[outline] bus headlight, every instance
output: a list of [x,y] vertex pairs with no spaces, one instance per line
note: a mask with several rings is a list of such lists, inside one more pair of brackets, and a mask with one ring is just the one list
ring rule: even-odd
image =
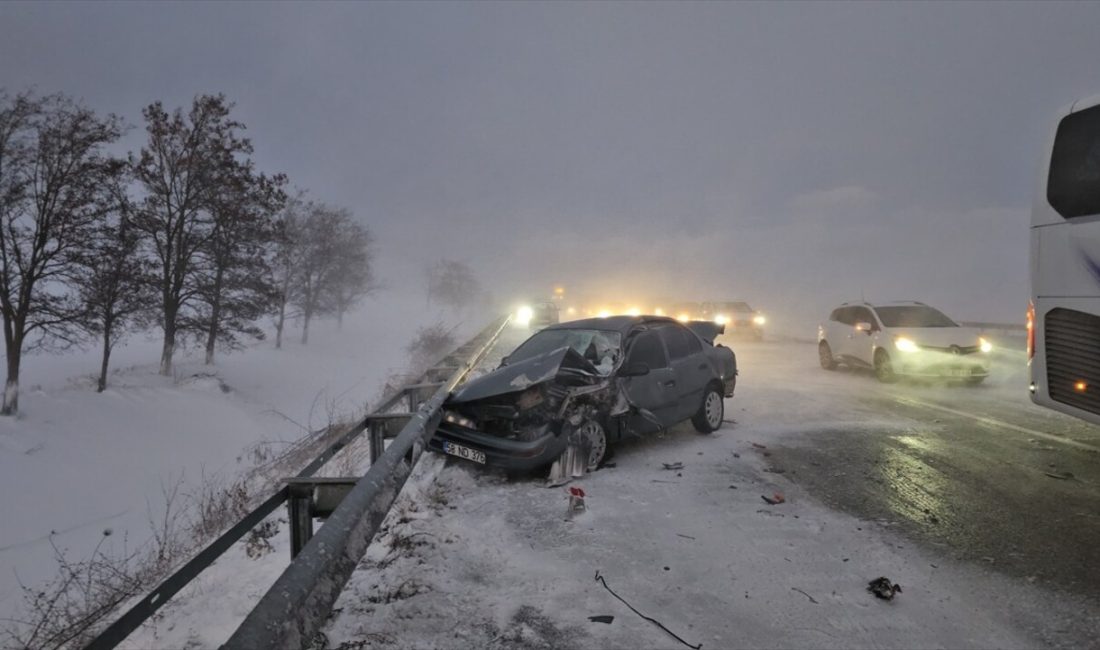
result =
[[897,337],[894,341],[896,349],[902,352],[916,352],[920,349],[916,343],[909,339],[904,337]]
[[984,353],[988,353],[992,351],[993,347],[992,343],[987,340],[983,338],[979,338],[979,343],[980,351]]

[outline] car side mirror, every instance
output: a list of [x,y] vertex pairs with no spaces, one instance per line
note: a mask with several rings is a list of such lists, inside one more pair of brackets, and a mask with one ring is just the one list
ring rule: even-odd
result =
[[648,364],[640,362],[626,364],[620,371],[619,375],[623,377],[631,377],[647,375],[650,371]]
[[863,332],[869,335],[872,331],[872,327],[871,323],[865,322],[856,322],[855,327],[856,331]]
[[503,367],[506,366],[509,358],[508,356],[505,356],[501,359],[499,367]]

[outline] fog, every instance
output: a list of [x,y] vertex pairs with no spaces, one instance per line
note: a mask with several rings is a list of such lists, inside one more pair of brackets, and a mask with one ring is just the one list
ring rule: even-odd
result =
[[[283,172],[318,199],[351,208],[377,235],[380,277],[392,291],[423,291],[425,267],[440,256],[467,261],[502,304],[547,294],[556,283],[584,293],[675,296],[690,300],[743,298],[768,313],[777,329],[805,333],[839,301],[922,299],[961,319],[1021,321],[1027,298],[1027,223],[1039,155],[1056,109],[1096,91],[1100,6],[1093,4],[507,4],[32,4],[0,4],[0,86],[66,92],[139,125],[141,107],[157,99],[179,107],[199,93],[223,92],[236,103],[235,116],[247,125],[261,170]],[[136,127],[126,146],[140,147],[141,129]]]

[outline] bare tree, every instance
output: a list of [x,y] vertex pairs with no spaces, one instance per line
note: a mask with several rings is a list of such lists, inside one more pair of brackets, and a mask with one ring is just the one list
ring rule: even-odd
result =
[[110,356],[116,344],[135,328],[145,326],[156,307],[155,278],[152,273],[152,264],[142,248],[142,235],[133,225],[135,206],[127,191],[130,178],[127,166],[120,161],[109,181],[108,207],[105,216],[77,257],[76,284],[86,311],[81,322],[86,331],[102,339],[101,367],[96,390],[101,393],[106,388]]
[[87,108],[61,95],[37,98],[25,93],[12,97],[0,93],[0,311],[3,317],[7,374],[1,414],[10,415],[18,411],[18,387],[21,360],[25,347],[69,346],[79,339],[82,305],[72,289],[74,255],[88,240],[103,212],[102,194],[113,165],[102,149],[119,138],[123,127],[120,119],[112,115],[101,118]]
[[164,334],[160,371],[162,375],[170,375],[180,322],[198,295],[197,268],[200,254],[214,233],[215,223],[209,209],[225,173],[237,166],[239,157],[250,155],[252,151],[250,142],[238,134],[245,126],[229,117],[232,106],[223,95],[203,95],[196,97],[187,115],[178,109],[169,114],[158,101],[143,110],[148,140],[134,164],[136,177],[145,188],[146,196],[135,223],[151,240],[158,264],[158,279],[161,307],[160,319]]
[[287,309],[297,280],[303,245],[303,223],[308,213],[312,208],[304,199],[304,192],[300,190],[294,195],[288,198],[275,222],[273,236],[272,283],[275,287],[276,341],[275,346],[277,350],[281,348],[285,324],[288,314]]
[[344,314],[377,289],[372,266],[372,248],[373,238],[368,229],[357,222],[349,219],[341,224],[342,234],[338,240],[335,268],[331,276],[327,292],[331,302],[332,311],[336,312],[338,328],[342,328]]
[[428,285],[428,299],[429,305],[433,299],[447,306],[458,309],[468,304],[478,296],[481,290],[480,285],[471,268],[464,262],[446,259],[442,259],[427,270]]
[[312,203],[301,228],[302,240],[298,270],[292,301],[299,311],[303,320],[302,343],[307,345],[310,325],[314,317],[332,312],[332,305],[329,296],[329,289],[334,275],[337,271],[341,245],[340,240],[345,231],[344,224],[351,219],[349,210],[342,208],[337,208],[318,203]]
[[256,325],[256,320],[270,312],[277,291],[271,280],[270,245],[274,237],[274,216],[286,199],[282,189],[286,179],[280,175],[271,178],[253,174],[249,165],[242,165],[233,173],[226,171],[220,188],[211,203],[211,210],[214,220],[214,230],[203,251],[203,262],[199,285],[199,311],[196,319],[200,325],[199,336],[205,339],[206,363],[212,364],[218,343],[229,349],[241,348],[240,334],[262,340],[264,331]]

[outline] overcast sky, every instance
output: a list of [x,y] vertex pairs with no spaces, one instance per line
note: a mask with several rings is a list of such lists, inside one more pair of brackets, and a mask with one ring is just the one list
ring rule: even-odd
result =
[[[1100,4],[747,4],[486,3],[320,4],[10,3],[0,4],[0,86],[65,92],[140,126],[140,108],[154,100],[181,107],[199,93],[224,92],[249,130],[261,169],[283,172],[318,199],[350,207],[378,236],[382,278],[392,287],[421,286],[423,266],[440,255],[468,261],[502,299],[548,292],[551,285],[696,298],[743,298],[790,319],[816,319],[837,302],[855,297],[924,299],[962,318],[1020,320],[1027,301],[1027,222],[1039,154],[1057,108],[1100,91]],[[126,145],[140,147],[140,128]]]

